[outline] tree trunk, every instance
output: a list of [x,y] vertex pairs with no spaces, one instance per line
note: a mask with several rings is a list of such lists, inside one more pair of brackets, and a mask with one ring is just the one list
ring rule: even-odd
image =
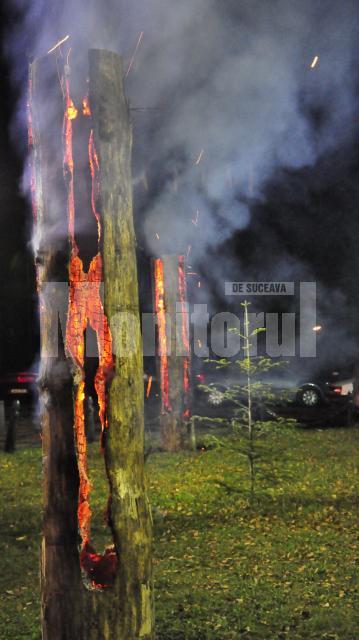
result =
[[[38,276],[41,316],[41,364],[40,383],[42,410],[45,506],[41,566],[42,622],[44,640],[150,640],[153,636],[153,610],[151,548],[151,516],[145,488],[144,463],[143,373],[131,187],[131,129],[123,90],[121,57],[109,52],[93,50],[89,52],[90,100],[94,141],[100,168],[100,201],[98,205],[103,231],[102,257],[104,266],[105,312],[111,324],[115,366],[113,378],[109,383],[106,409],[108,426],[105,430],[104,449],[110,491],[109,518],[119,566],[112,586],[105,589],[88,588],[82,580],[80,567],[78,518],[79,480],[78,462],[74,442],[74,390],[79,382],[73,378],[74,367],[65,354],[65,339],[58,331],[58,357],[49,356],[53,351],[54,327],[58,327],[56,292],[45,283],[69,281],[68,267],[70,255],[66,216],[67,190],[62,175],[63,153],[61,134],[64,110],[63,98],[57,78],[56,61],[51,56],[35,61],[30,68],[31,97],[30,141],[32,145],[34,173],[33,191],[36,225]],[[131,313],[131,354],[122,354],[123,331],[115,316],[122,312]],[[58,103],[48,116],[49,91],[51,104]]]
[[158,364],[161,392],[161,428],[162,448],[167,451],[175,451],[183,447],[185,442],[185,423],[189,418],[189,363],[190,357],[188,324],[188,311],[186,307],[186,298],[184,260],[182,256],[170,255],[155,259],[153,263],[155,310],[157,315],[158,337]]
[[[116,632],[112,629],[109,638],[118,640],[147,639],[153,637],[153,612],[151,550],[151,515],[145,487],[144,464],[144,400],[142,342],[140,328],[137,271],[132,209],[131,155],[132,137],[128,108],[123,92],[121,59],[115,54],[105,51],[91,50],[90,55],[90,101],[94,123],[94,139],[101,169],[101,209],[103,224],[103,242],[105,313],[110,320],[115,358],[115,371],[108,395],[108,411],[109,427],[105,450],[106,463],[111,489],[111,521],[115,544],[119,555],[119,569],[114,589],[118,602]],[[123,326],[129,330],[123,332]]]

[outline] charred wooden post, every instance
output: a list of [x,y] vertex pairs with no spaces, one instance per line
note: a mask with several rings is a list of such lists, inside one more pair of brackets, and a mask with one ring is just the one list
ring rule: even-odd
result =
[[[76,200],[74,161],[72,153],[72,123],[79,111],[70,94],[68,55],[60,87],[57,80],[58,66],[51,57],[37,60],[31,65],[30,141],[34,170],[33,189],[38,247],[38,280],[41,314],[42,359],[40,381],[42,409],[45,507],[41,574],[43,639],[48,640],[149,640],[153,638],[152,574],[151,561],[151,517],[145,489],[144,459],[143,375],[131,185],[131,147],[132,135],[122,81],[122,62],[120,57],[108,51],[92,50],[89,54],[89,101],[82,106],[84,117],[91,116],[91,132],[88,144],[92,184],[92,212],[97,220],[99,249],[86,272],[75,234]],[[87,323],[96,331],[99,348],[99,367],[95,380],[103,432],[102,436],[110,493],[108,516],[114,547],[99,555],[90,545],[90,484],[87,477],[84,405],[85,372],[84,361],[84,332]],[[57,340],[58,353],[54,355],[54,327],[59,327],[55,282],[68,282],[70,286],[65,337],[59,329]],[[58,119],[49,126],[45,94],[58,89]],[[131,324],[130,341],[124,345],[123,314]],[[102,277],[104,284],[104,310],[98,294]]]
[[[42,430],[44,483],[43,487],[44,509],[41,567],[41,598],[43,639],[56,640],[82,637],[81,594],[82,587],[78,546],[77,504],[78,500],[79,480],[73,434],[73,419],[72,377],[69,363],[65,355],[64,337],[60,331],[54,345],[54,329],[58,329],[59,321],[56,306],[51,299],[52,283],[68,281],[68,267],[69,251],[66,233],[62,233],[62,240],[53,230],[59,227],[59,222],[66,225],[66,204],[62,173],[62,149],[61,140],[62,114],[62,97],[58,85],[54,83],[54,99],[58,104],[58,119],[49,126],[47,107],[43,99],[48,78],[54,75],[53,60],[43,58],[31,64],[30,77],[31,109],[30,113],[29,136],[33,166],[32,189],[37,244],[36,255],[41,331],[41,365],[39,382],[42,411],[41,422]],[[53,131],[57,126],[60,132],[59,141],[54,140]]]
[[185,436],[185,431],[184,427],[190,416],[189,401],[190,388],[189,383],[190,352],[188,322],[188,312],[186,298],[185,261],[183,256],[164,256],[153,260],[154,306],[156,316],[158,337],[157,346],[161,396],[161,426],[162,448],[168,451],[175,451],[184,446]]

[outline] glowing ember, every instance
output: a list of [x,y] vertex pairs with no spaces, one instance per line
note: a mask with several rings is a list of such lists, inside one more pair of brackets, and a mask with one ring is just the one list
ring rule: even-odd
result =
[[[91,511],[89,501],[91,486],[87,472],[87,443],[85,429],[85,414],[84,410],[85,392],[85,331],[88,324],[96,333],[99,357],[99,365],[94,380],[99,406],[99,412],[102,428],[102,435],[108,425],[106,415],[106,383],[113,369],[112,338],[102,303],[100,293],[103,271],[101,254],[99,253],[92,259],[88,272],[84,271],[75,238],[74,165],[72,138],[73,134],[72,123],[79,113],[70,96],[69,79],[67,74],[64,81],[65,92],[65,104],[63,130],[64,154],[64,172],[68,193],[68,228],[72,248],[69,269],[69,305],[66,332],[66,347],[77,367],[77,388],[74,411],[78,466],[80,480],[78,510],[78,522],[82,542],[81,565],[95,586],[102,588],[112,583],[116,569],[117,557],[113,550],[102,555],[95,553],[90,544]],[[92,182],[91,202],[93,214],[97,221],[99,242],[101,235],[100,215],[96,205],[100,189],[99,180],[99,163],[91,130],[88,143],[89,166]],[[91,114],[88,102],[84,99],[82,112],[86,117]]]
[[87,96],[83,98],[82,103],[82,111],[83,115],[89,117],[91,116],[91,112],[88,98]]
[[117,557],[114,547],[107,548],[104,554],[102,555],[97,554],[91,545],[86,544],[80,555],[81,565],[86,572],[92,582],[93,586],[104,588],[111,586],[113,583],[116,575],[117,565]]
[[315,332],[319,332],[324,328],[320,325],[316,325],[313,327],[313,331]]

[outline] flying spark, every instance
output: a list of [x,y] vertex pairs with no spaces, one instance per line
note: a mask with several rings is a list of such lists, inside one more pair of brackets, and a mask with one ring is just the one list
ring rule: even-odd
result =
[[202,149],[196,161],[195,160],[195,165],[197,165],[197,167],[200,163],[204,154],[204,150]]
[[142,30],[141,32],[138,40],[133,54],[130,60],[129,65],[126,72],[125,77],[126,78],[127,78],[130,72],[134,62],[135,58],[136,55],[140,45],[143,38],[144,33]]
[[192,219],[191,222],[195,225],[193,226],[198,226],[199,218],[199,211],[197,208],[196,215],[195,219]]
[[68,35],[54,45],[47,53],[48,54],[52,53],[55,50],[62,44],[67,41],[70,37],[70,35]]
[[316,325],[313,327],[313,331],[315,332],[319,332],[321,331],[323,327],[320,325]]
[[316,55],[313,60],[310,66],[313,70],[317,64],[319,59],[319,57],[320,56]]
[[146,399],[148,399],[150,394],[152,385],[153,378],[152,374],[150,377],[149,375],[148,381],[146,393]]
[[157,240],[160,240],[160,237],[158,233],[154,234],[156,235]]

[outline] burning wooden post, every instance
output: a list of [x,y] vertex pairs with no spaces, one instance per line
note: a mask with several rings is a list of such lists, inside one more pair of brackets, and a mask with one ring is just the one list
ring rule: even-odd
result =
[[[122,81],[123,73],[121,57],[108,51],[90,50],[89,55],[89,94],[79,103],[71,83],[68,51],[67,59],[46,57],[35,61],[30,68],[31,99],[29,129],[34,171],[32,185],[34,204],[42,336],[41,341],[42,359],[40,379],[42,402],[45,513],[42,552],[42,594],[43,638],[47,640],[129,640],[153,638],[153,623],[151,561],[151,518],[145,489],[144,464],[143,374],[134,232],[132,215],[131,154],[132,135]],[[84,402],[85,398],[85,331],[88,324],[96,332],[99,360],[95,381],[102,431],[102,443],[109,485],[108,521],[114,545],[98,554],[91,543],[90,481],[87,468]],[[89,217],[94,216],[98,230],[97,251],[85,269],[76,227],[77,201],[76,181],[81,179],[74,151],[74,138],[86,130],[89,136],[82,141],[88,152]],[[65,336],[58,332],[57,355],[53,353],[54,327],[59,328],[55,283],[69,281],[69,298]],[[123,323],[115,321],[119,313],[131,319],[131,343],[124,354]],[[49,123],[45,95],[51,90],[58,104]],[[104,306],[99,293],[102,281],[104,285]],[[54,82],[59,70],[60,84]]]
[[181,256],[164,256],[153,260],[154,304],[157,323],[157,351],[158,355],[161,398],[161,432],[163,449],[170,451],[178,450],[183,445],[184,435],[184,423],[190,419],[190,383],[189,379],[190,365],[190,354],[188,316],[188,306],[186,300],[185,257]]

